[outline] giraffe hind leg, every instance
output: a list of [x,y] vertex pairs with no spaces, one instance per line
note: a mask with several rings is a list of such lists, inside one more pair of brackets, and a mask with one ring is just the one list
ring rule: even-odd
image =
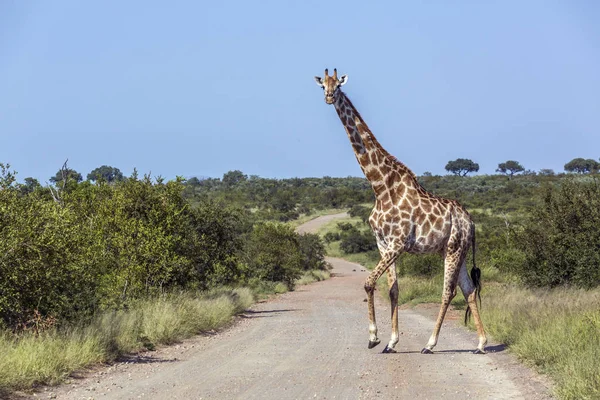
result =
[[442,298],[442,302],[438,316],[431,336],[427,344],[421,351],[422,354],[433,354],[433,348],[436,346],[443,321],[448,308],[452,300],[456,294],[456,288],[458,273],[458,269],[462,260],[461,252],[454,252],[456,253],[447,254],[445,258],[445,270]]
[[479,341],[477,349],[473,352],[476,354],[486,354],[485,347],[487,340],[485,332],[478,308],[477,303],[477,298],[478,294],[475,288],[475,286],[471,278],[468,273],[467,268],[465,263],[463,263],[460,270],[458,283],[468,304],[468,308],[473,316],[478,336]]

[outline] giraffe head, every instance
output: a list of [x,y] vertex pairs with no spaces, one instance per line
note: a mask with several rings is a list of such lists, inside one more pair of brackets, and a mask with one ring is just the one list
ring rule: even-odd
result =
[[332,76],[328,76],[328,69],[325,69],[325,74],[324,78],[319,77],[315,75],[315,80],[318,85],[324,90],[325,96],[325,101],[327,104],[331,104],[335,103],[340,92],[340,87],[346,83],[348,79],[347,75],[343,75],[338,79],[337,75],[337,71],[335,68]]

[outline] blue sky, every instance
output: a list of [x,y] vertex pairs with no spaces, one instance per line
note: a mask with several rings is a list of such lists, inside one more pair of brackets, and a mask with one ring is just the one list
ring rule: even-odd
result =
[[600,158],[600,23],[600,1],[432,1],[428,2],[396,1],[376,2],[250,1],[25,1],[0,1],[0,162],[10,162],[21,180],[30,175],[45,183],[68,157],[70,166],[85,175],[103,163],[120,168],[128,176],[135,166],[140,172],[172,178],[177,175],[219,177],[233,168],[265,177],[352,176],[362,175],[334,108],[326,104],[312,77],[335,67],[350,78],[344,89],[384,147],[417,173],[443,174],[446,161],[469,157],[480,164],[480,173],[493,173],[498,163],[514,158],[530,169],[552,168],[559,172],[572,157]]

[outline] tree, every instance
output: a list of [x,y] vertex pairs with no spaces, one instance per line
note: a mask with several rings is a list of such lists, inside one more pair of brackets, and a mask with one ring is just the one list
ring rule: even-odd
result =
[[25,194],[33,192],[36,189],[42,187],[37,179],[30,177],[24,178],[24,182],[20,187],[22,193]]
[[479,165],[471,160],[469,159],[464,159],[460,158],[453,161],[450,161],[446,164],[445,169],[453,174],[461,176],[465,176],[469,173],[473,172],[477,172],[479,169]]
[[555,174],[554,170],[552,169],[540,169],[539,174],[539,175],[546,176],[554,176]]
[[518,162],[513,160],[509,160],[505,162],[498,164],[498,168],[496,171],[509,176],[510,180],[514,174],[519,173],[524,171],[526,169]]
[[51,182],[57,185],[62,183],[64,181],[68,181],[72,180],[78,183],[82,181],[83,179],[82,175],[76,171],[72,169],[66,167],[61,169],[52,177],[50,179]]
[[193,177],[188,179],[187,178],[186,185],[196,187],[194,186],[199,186],[201,185],[201,181],[197,177]]
[[565,171],[570,172],[580,173],[581,174],[593,172],[597,172],[600,168],[600,163],[599,163],[592,159],[575,158],[566,164],[564,166]]
[[91,171],[87,176],[87,180],[94,181],[104,180],[109,183],[120,181],[124,179],[123,175],[119,169],[111,166],[104,165]]
[[10,164],[6,164],[0,163],[0,188],[5,190],[9,188],[13,187],[13,185],[16,180],[16,172],[9,169],[11,168]]
[[238,170],[233,170],[224,174],[222,179],[223,183],[227,186],[234,186],[238,184],[247,180],[247,175],[243,174],[242,171]]

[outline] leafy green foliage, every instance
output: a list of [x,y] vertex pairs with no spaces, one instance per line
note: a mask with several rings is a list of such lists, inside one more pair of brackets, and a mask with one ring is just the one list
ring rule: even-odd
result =
[[243,285],[252,279],[271,280],[284,283],[291,288],[303,269],[326,269],[323,244],[315,235],[300,236],[287,226],[279,224],[258,224],[254,213],[235,207],[224,207],[221,202],[209,198],[197,199],[192,207],[183,195],[185,187],[182,178],[167,182],[147,176],[140,179],[136,172],[125,180],[98,179],[97,183],[81,182],[65,167],[59,173],[69,179],[56,188],[37,188],[29,191],[17,184],[9,165],[0,165],[0,320],[7,326],[25,329],[33,323],[59,322],[90,316],[99,310],[128,308],[135,300],[183,289],[207,289],[221,285]]
[[568,283],[587,288],[597,286],[600,282],[600,254],[599,250],[600,236],[600,186],[597,180],[589,182],[579,182],[572,180],[565,180],[559,188],[550,188],[546,189],[542,206],[533,210],[517,239],[517,247],[525,254],[525,263],[515,265],[515,271],[526,283],[537,286],[554,286]]
[[302,272],[302,262],[303,256],[300,250],[300,244],[297,235],[292,228],[287,225],[269,222],[257,224],[251,233],[247,242],[246,256],[247,270],[250,276],[263,280],[284,282],[289,288],[293,288],[295,280],[301,276]]
[[76,217],[69,208],[61,207],[57,202],[40,200],[33,196],[20,196],[16,190],[0,190],[0,251],[3,255],[0,259],[0,318],[10,325],[28,322],[36,309],[44,315],[71,315],[94,303],[96,285],[95,271],[90,270],[90,256],[87,235],[80,235]]
[[302,266],[303,270],[326,270],[330,268],[330,266],[325,260],[325,248],[323,242],[317,234],[306,233],[298,236],[299,244],[299,249],[303,259]]

